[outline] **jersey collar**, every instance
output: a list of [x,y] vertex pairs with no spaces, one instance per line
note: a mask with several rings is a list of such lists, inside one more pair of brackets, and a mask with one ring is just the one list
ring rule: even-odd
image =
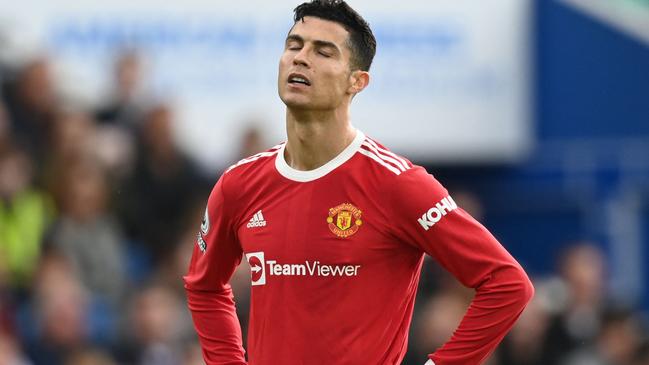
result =
[[290,180],[301,182],[307,182],[319,179],[343,164],[352,157],[359,148],[365,139],[365,135],[360,130],[356,129],[356,135],[354,139],[341,153],[325,164],[315,169],[305,171],[297,170],[289,166],[285,160],[284,154],[286,143],[283,143],[276,157],[275,164],[277,171],[283,176]]

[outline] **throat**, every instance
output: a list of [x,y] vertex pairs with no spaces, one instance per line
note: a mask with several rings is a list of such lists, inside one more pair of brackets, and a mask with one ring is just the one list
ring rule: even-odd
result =
[[302,171],[308,171],[316,169],[324,165],[332,160],[342,152],[351,144],[355,137],[357,132],[350,124],[347,128],[337,128],[332,130],[313,128],[297,128],[292,132],[289,131],[287,144],[285,149],[284,158],[286,162],[291,168]]

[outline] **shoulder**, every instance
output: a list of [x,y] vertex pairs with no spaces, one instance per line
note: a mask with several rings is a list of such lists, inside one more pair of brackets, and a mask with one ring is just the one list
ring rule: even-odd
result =
[[235,201],[242,193],[245,187],[249,185],[266,174],[273,171],[275,157],[279,151],[283,144],[282,143],[264,151],[240,160],[227,168],[222,174],[212,190],[212,195],[220,196],[231,201]]
[[433,191],[439,194],[445,194],[446,190],[435,177],[431,174],[423,167],[413,163],[405,157],[391,151],[382,144],[371,138],[366,136],[358,151],[365,159],[370,171],[375,171],[378,176],[384,183],[384,191],[393,194],[405,196],[423,191]]
[[365,163],[373,170],[384,177],[390,180],[408,171],[418,167],[411,162],[406,158],[391,151],[386,147],[377,141],[367,136],[366,135],[358,150],[359,154],[365,157]]
[[274,161],[274,156],[276,156],[279,151],[284,144],[285,143],[281,143],[277,145],[270,148],[265,151],[256,154],[245,158],[240,160],[236,163],[228,167],[223,174],[224,176],[228,174],[235,175],[239,175],[244,174],[248,171],[267,167],[268,163]]

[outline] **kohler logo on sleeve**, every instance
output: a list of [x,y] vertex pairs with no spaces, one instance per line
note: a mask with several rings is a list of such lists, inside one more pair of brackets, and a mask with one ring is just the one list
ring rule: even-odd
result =
[[438,222],[447,214],[457,208],[457,205],[450,196],[447,196],[437,203],[420,217],[418,221],[423,228],[427,231]]

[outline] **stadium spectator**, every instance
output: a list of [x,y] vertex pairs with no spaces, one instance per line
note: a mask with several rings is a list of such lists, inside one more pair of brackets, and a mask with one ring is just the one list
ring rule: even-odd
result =
[[76,163],[80,159],[87,158],[94,153],[95,137],[96,132],[94,122],[89,118],[87,114],[76,110],[59,111],[53,120],[47,157],[42,168],[43,184],[46,189],[55,195],[57,179],[59,179],[60,174],[68,165]]
[[110,95],[106,98],[107,102],[99,108],[96,113],[97,120],[102,124],[116,125],[131,130],[135,130],[140,123],[144,111],[145,99],[142,88],[142,68],[140,56],[135,50],[125,50],[118,55],[115,61],[113,72],[113,89]]
[[66,361],[64,365],[117,365],[110,355],[98,349],[84,349],[70,355]]
[[543,365],[552,364],[546,355],[545,346],[549,321],[549,314],[542,302],[542,290],[543,286],[536,285],[537,290],[537,294],[527,307],[511,331],[505,339],[499,351],[501,360],[500,365]]
[[186,348],[185,354],[182,365],[205,365],[202,357],[202,353],[199,342],[195,342],[190,344]]
[[184,218],[194,203],[193,194],[203,194],[205,184],[194,164],[176,145],[173,135],[173,113],[169,105],[158,105],[147,112],[139,134],[139,148],[134,174],[127,180],[119,198],[121,218],[129,236],[143,247],[146,254],[151,256],[156,264],[165,260],[174,250],[183,227]]
[[554,298],[557,303],[563,302],[564,307],[552,318],[548,333],[548,361],[555,363],[566,354],[570,353],[587,346],[593,346],[600,329],[600,321],[606,298],[606,263],[602,252],[595,244],[588,242],[581,242],[567,246],[570,248],[560,257],[559,274],[563,288],[565,298]]
[[607,309],[601,319],[601,328],[598,332],[595,341],[592,345],[579,347],[573,352],[567,355],[560,365],[632,365],[634,358],[639,350],[642,337],[642,333],[638,320],[634,317],[630,311],[617,309]]
[[250,122],[247,127],[243,130],[240,141],[239,147],[239,151],[236,159],[232,163],[253,155],[263,150],[267,147],[267,143],[264,139],[263,132],[260,126],[259,126],[254,122]]
[[27,358],[22,352],[18,343],[15,338],[7,333],[3,332],[0,326],[0,365],[32,365]]
[[172,290],[164,286],[153,284],[140,291],[133,299],[131,303],[131,335],[128,344],[124,344],[121,355],[122,361],[140,365],[181,365],[184,352],[183,347],[182,303]]
[[18,74],[15,80],[8,85],[5,97],[11,123],[12,140],[26,150],[37,168],[35,172],[39,173],[49,151],[52,122],[57,110],[55,90],[51,78],[50,61],[45,57],[37,58],[26,64]]
[[69,260],[76,276],[80,278],[87,289],[99,299],[104,300],[114,309],[118,309],[126,287],[123,246],[120,229],[107,206],[108,192],[107,180],[104,172],[95,160],[88,158],[66,164],[60,171],[56,200],[60,210],[58,218],[52,227],[47,241]]
[[649,336],[645,328],[644,338],[643,342],[638,348],[632,364],[635,365],[649,365]]
[[8,113],[5,105],[2,99],[0,99],[0,151],[5,148],[7,148],[10,142],[10,122]]
[[48,251],[43,257],[40,263],[33,290],[32,317],[36,320],[35,337],[27,343],[27,352],[35,364],[44,365],[63,365],[68,356],[87,347],[90,340],[89,306],[90,302],[87,294],[75,273],[69,261],[63,256],[54,251]]
[[470,302],[456,291],[452,290],[442,290],[435,295],[427,298],[423,298],[422,309],[419,315],[420,320],[413,324],[412,348],[409,352],[406,362],[416,364],[421,363],[421,358],[425,358],[431,349],[437,349],[447,341],[451,336],[453,332],[460,322]]
[[13,288],[23,288],[28,284],[37,265],[41,249],[41,241],[52,218],[53,212],[51,200],[49,196],[35,187],[32,182],[32,165],[26,153],[16,148],[8,148],[0,151],[0,255],[8,273],[9,286]]

